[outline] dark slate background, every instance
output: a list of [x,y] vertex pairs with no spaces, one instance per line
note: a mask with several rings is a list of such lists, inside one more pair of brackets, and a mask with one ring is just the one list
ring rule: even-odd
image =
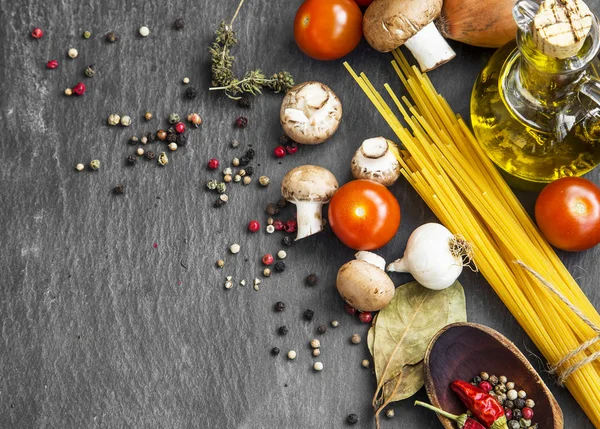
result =
[[[350,179],[349,160],[362,139],[392,133],[339,62],[317,62],[300,53],[293,40],[292,21],[300,1],[248,0],[235,24],[242,45],[237,52],[237,72],[259,67],[270,73],[285,68],[299,81],[318,80],[330,85],[344,103],[343,125],[328,144],[305,148],[279,162],[270,155],[281,132],[278,117],[281,95],[267,94],[256,99],[252,110],[242,110],[222,94],[206,92],[210,82],[207,46],[219,21],[232,17],[238,1],[76,1],[0,0],[0,143],[1,147],[0,186],[0,428],[342,428],[349,413],[358,413],[361,428],[374,428],[370,403],[375,386],[374,377],[359,364],[368,354],[365,343],[351,347],[348,337],[357,332],[366,337],[367,327],[344,313],[334,285],[337,269],[354,255],[328,231],[289,248],[286,272],[264,280],[258,292],[237,283],[260,275],[262,253],[279,251],[282,234],[247,234],[246,223],[253,217],[265,224],[264,205],[279,198],[279,181],[290,167],[311,162],[331,169],[341,183]],[[165,126],[164,118],[171,112],[187,113],[197,110],[206,121],[201,129],[190,131],[190,146],[169,155],[171,162],[165,169],[144,161],[131,168],[123,160],[133,150],[126,139]],[[461,276],[467,295],[469,319],[495,328],[512,339],[541,371],[535,348],[481,276],[467,271]],[[230,186],[230,204],[219,210],[211,208],[216,195],[205,190],[205,180],[218,176],[205,168],[208,158],[219,157],[225,164],[251,145],[256,150],[255,175],[267,174],[273,182],[270,188]],[[493,51],[453,44],[458,58],[431,74],[431,78],[453,107],[467,118],[471,84]],[[402,255],[409,233],[418,225],[436,219],[412,189],[402,179],[391,188],[402,206],[403,222],[395,239],[379,252],[389,261]],[[347,59],[356,70],[364,70],[379,88],[388,81],[399,87],[387,55],[376,54],[364,41]],[[561,256],[594,304],[599,304],[597,250]],[[383,427],[439,428],[436,416],[407,402],[394,404],[396,418]],[[588,429],[592,426],[566,390],[551,387],[563,409],[567,428]],[[338,318],[341,326],[322,335],[324,372],[314,373],[308,344],[318,325]],[[130,128],[106,126],[106,118],[112,112],[129,114],[134,120]],[[83,80],[89,87],[84,97],[64,97],[63,89]],[[97,158],[103,163],[99,172],[75,172],[74,164]],[[183,98],[185,75],[202,91],[194,102]],[[313,271],[322,279],[317,287],[308,288],[302,280]],[[246,130],[235,129],[232,122],[243,113],[251,122]],[[119,43],[107,44],[102,36],[111,29],[121,35]],[[37,25],[47,32],[42,40],[32,40],[28,33]],[[185,16],[186,29],[178,33],[171,28],[174,19]],[[93,80],[83,77],[83,69],[92,62],[98,70]],[[118,182],[127,185],[127,195],[117,197],[110,192]],[[304,322],[300,316],[307,307],[316,311],[313,323]],[[233,276],[237,285],[229,292],[223,288],[225,275]],[[288,304],[285,313],[274,313],[272,305],[280,299]],[[518,194],[529,211],[536,194]],[[55,58],[61,63],[58,70],[45,70],[45,61]],[[144,39],[136,33],[141,24],[149,26],[152,35]],[[291,363],[283,356],[288,349],[298,350],[298,358]],[[226,252],[234,241],[243,245],[238,256]],[[65,56],[70,46],[80,50],[75,61]],[[150,109],[157,119],[146,124],[141,116]],[[277,328],[286,323],[290,335],[278,337]],[[273,359],[268,352],[275,345],[285,352]],[[218,258],[225,258],[227,266],[220,271],[213,265]],[[230,149],[229,142],[235,138],[242,142],[240,149]],[[85,29],[94,33],[90,40],[80,38]],[[293,209],[286,209],[283,217],[292,217]],[[398,285],[410,278],[396,276]],[[598,170],[588,176],[598,181]]]

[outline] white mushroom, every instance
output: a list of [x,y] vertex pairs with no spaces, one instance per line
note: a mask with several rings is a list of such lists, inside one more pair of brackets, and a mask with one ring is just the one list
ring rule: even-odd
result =
[[388,52],[404,44],[411,52],[419,64],[422,71],[429,71],[450,60],[455,57],[455,53],[439,32],[433,21],[441,14],[443,0],[375,0],[365,12],[363,20],[363,28],[364,36],[372,47],[381,52]]
[[328,170],[322,167],[313,165],[304,165],[292,169],[285,176],[282,181],[281,190],[282,196],[288,201],[296,205],[297,209],[297,220],[298,228],[296,240],[300,239],[319,232],[323,229],[322,206],[330,200],[338,188],[338,183],[334,175]]
[[280,111],[280,121],[286,135],[296,142],[303,144],[320,144],[330,138],[338,128],[342,115],[342,108],[340,100],[328,86],[318,82],[306,82],[293,87],[285,94]]
[[388,187],[392,185],[400,176],[400,164],[390,149],[390,145],[394,143],[382,137],[376,137],[365,140],[355,154],[351,162],[351,169],[353,177],[357,179],[365,179],[377,182]]
[[355,254],[356,259],[343,265],[338,272],[336,284],[339,293],[346,302],[355,308],[361,311],[376,311],[380,310],[388,304],[394,296],[395,290],[394,284],[383,269],[385,266],[385,260],[379,256],[373,253],[365,251],[361,251]]

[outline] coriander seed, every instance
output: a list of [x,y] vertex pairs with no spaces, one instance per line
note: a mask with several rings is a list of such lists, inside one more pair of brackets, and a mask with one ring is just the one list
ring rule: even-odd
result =
[[370,361],[367,359],[363,359],[361,363],[362,367],[367,368],[371,367],[370,366]]
[[90,31],[84,31],[82,35],[83,38],[85,39],[89,39],[91,36],[92,35]]
[[75,169],[78,171],[83,171],[85,167],[84,164],[80,163],[78,163],[77,165],[76,163]]
[[145,120],[148,121],[152,120],[153,118],[153,114],[151,112],[147,111],[144,116]]
[[78,54],[78,53],[77,49],[73,48],[70,48],[68,51],[68,56],[72,59],[73,59],[77,58]]
[[219,194],[221,194],[225,193],[227,188],[225,183],[221,182],[220,181],[217,185],[216,190]]
[[296,358],[297,354],[294,350],[290,350],[287,354],[288,359],[290,360],[294,360]]
[[270,181],[269,177],[265,176],[260,176],[259,178],[259,182],[261,186],[266,187],[269,185]]
[[238,172],[238,173],[241,177],[245,177],[246,175],[246,171],[244,169],[240,169]]
[[525,399],[527,396],[526,392],[523,390],[519,390],[517,394],[518,394],[518,398],[523,399]]
[[121,117],[120,121],[121,125],[127,127],[131,125],[132,121],[130,116],[126,115],[125,115]]
[[136,153],[139,157],[140,156],[144,155],[144,149],[142,148],[138,148],[136,151]]
[[121,117],[117,114],[110,114],[107,121],[109,125],[114,126],[118,125],[120,123]]
[[313,356],[316,357],[320,356],[321,355],[321,351],[320,348],[316,348],[318,349],[313,349],[312,352]]
[[158,160],[158,164],[162,166],[166,166],[168,164],[169,160],[167,155],[166,152],[161,152],[159,155]]
[[168,117],[168,122],[173,125],[174,125],[179,122],[180,122],[180,118],[179,114],[175,113],[171,113]]
[[215,190],[217,186],[218,182],[215,180],[208,180],[206,185],[209,190]]
[[217,267],[219,268],[223,268],[225,264],[224,260],[220,259],[216,262]]
[[319,340],[318,339],[314,339],[310,341],[310,344],[311,348],[316,349],[320,348],[321,346],[321,344]]
[[273,225],[268,225],[266,228],[266,232],[270,234],[274,233],[275,231],[275,229]]
[[178,147],[176,143],[175,142],[171,142],[170,144],[169,142],[168,148],[172,151],[176,151]]
[[97,171],[100,167],[100,160],[96,159],[93,159],[89,164],[89,166],[92,170]]
[[248,185],[250,184],[252,180],[250,176],[244,176],[242,181],[243,185]]
[[237,254],[240,250],[240,245],[236,243],[235,243],[231,245],[229,249],[232,254]]
[[361,343],[361,336],[357,334],[353,334],[351,338],[351,343],[356,345]]
[[90,78],[94,76],[96,72],[92,65],[88,65],[84,70],[84,72],[85,76]]
[[266,268],[263,270],[263,274],[265,277],[269,277],[271,274],[271,270],[268,268]]
[[323,364],[320,362],[315,362],[313,365],[314,370],[318,372],[323,370]]
[[143,26],[139,28],[139,32],[140,36],[145,37],[147,37],[150,33],[150,31],[148,27],[147,26]]
[[67,88],[64,90],[64,94],[67,96],[71,96],[73,92],[71,88]]
[[339,327],[339,321],[335,320],[332,320],[330,323],[333,328],[335,328]]

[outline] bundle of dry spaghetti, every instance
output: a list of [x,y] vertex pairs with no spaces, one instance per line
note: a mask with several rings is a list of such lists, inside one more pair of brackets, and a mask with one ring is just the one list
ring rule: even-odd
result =
[[[567,387],[595,426],[600,429],[600,361],[595,359],[600,355],[600,343],[596,326],[600,326],[600,316],[530,218],[492,163],[482,150],[468,127],[435,90],[428,77],[409,65],[400,52],[395,50],[392,64],[413,101],[405,97],[400,100],[387,83],[385,87],[407,126],[403,125],[364,74],[358,75],[345,63],[348,70],[397,135],[404,148],[397,153],[404,177],[413,186],[443,224],[455,234],[461,234],[473,244],[476,264],[489,283],[554,369],[558,377]],[[527,266],[539,276],[533,275],[522,266]]]

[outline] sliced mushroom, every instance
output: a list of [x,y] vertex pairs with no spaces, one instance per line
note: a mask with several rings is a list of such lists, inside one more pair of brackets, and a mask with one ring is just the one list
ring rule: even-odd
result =
[[355,308],[361,311],[377,311],[382,309],[390,302],[396,290],[392,281],[382,268],[385,267],[385,260],[372,252],[361,251],[355,255],[356,259],[345,264],[340,268],[337,275],[336,284],[339,293],[346,302]]
[[455,53],[439,32],[433,21],[441,14],[443,0],[375,0],[365,12],[363,20],[363,30],[365,37],[371,46],[380,52],[388,52],[404,44],[417,60],[422,71],[429,71],[447,62],[455,57]]
[[296,142],[303,144],[320,144],[330,138],[338,128],[342,115],[342,108],[340,100],[328,86],[318,82],[307,82],[297,85],[290,89],[284,97],[280,111],[280,121],[286,135]]
[[281,190],[282,196],[288,201],[296,205],[297,209],[297,220],[298,228],[296,240],[300,239],[319,232],[323,229],[322,206],[330,200],[338,188],[338,183],[334,175],[328,170],[322,167],[313,165],[304,165],[292,169],[285,176],[282,181]]
[[353,177],[357,179],[365,179],[377,182],[388,187],[392,185],[400,176],[400,164],[390,149],[390,145],[394,143],[382,137],[377,137],[365,140],[356,152],[351,162],[351,169]]

